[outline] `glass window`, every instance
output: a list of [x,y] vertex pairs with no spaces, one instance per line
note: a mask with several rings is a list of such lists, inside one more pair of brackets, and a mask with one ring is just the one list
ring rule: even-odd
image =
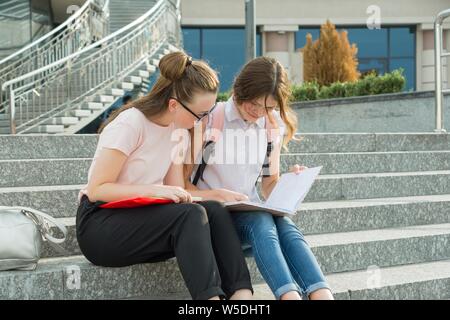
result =
[[262,46],[261,37],[261,33],[257,32],[256,37],[256,56],[261,56],[262,54]]
[[[358,49],[357,55],[359,64],[358,69],[363,74],[371,70],[376,70],[379,75],[399,68],[403,68],[405,77],[407,81],[405,90],[415,89],[415,27],[386,27],[379,29],[370,30],[365,27],[343,27],[338,27],[338,31],[347,30],[350,44],[355,43]],[[320,31],[320,27],[313,27],[301,28],[296,33],[296,48],[303,48],[306,42],[305,38],[307,33],[311,33],[314,41],[319,37]]]
[[375,29],[371,30],[366,28],[345,28],[348,32],[348,37],[350,44],[355,43],[358,49],[358,57],[363,58],[380,57],[386,57],[388,53],[388,44],[387,40],[388,30],[385,28],[379,29]]
[[197,59],[201,59],[201,46],[200,29],[196,28],[184,28],[182,29],[183,37],[183,43],[184,49],[188,54]]
[[226,91],[230,89],[236,72],[238,72],[245,62],[245,54],[244,29],[208,29],[203,29],[202,41],[203,45],[202,52],[203,56],[202,58],[209,62],[211,66],[219,72],[220,81],[221,83],[220,91]]
[[404,72],[403,73],[406,79],[406,83],[404,89],[405,91],[414,90],[415,88],[415,58],[391,58],[390,61],[390,71],[392,71],[396,69],[403,68]]
[[390,28],[390,57],[415,57],[415,28],[411,27],[400,27],[398,28]]
[[[231,88],[235,75],[245,63],[245,28],[200,28],[182,27],[184,50],[195,58],[205,60],[215,69],[219,72],[219,76],[221,83],[220,91],[227,91]],[[256,55],[261,56],[262,50],[261,33],[257,32],[256,37]]]
[[306,36],[309,32],[312,35],[313,41],[319,38],[320,32],[320,28],[301,28],[296,32],[295,39],[295,45],[296,49],[301,48],[303,48],[306,44]]
[[384,74],[388,69],[388,59],[386,58],[362,58],[358,61],[359,63],[358,68],[361,74],[364,74],[374,70],[380,75]]

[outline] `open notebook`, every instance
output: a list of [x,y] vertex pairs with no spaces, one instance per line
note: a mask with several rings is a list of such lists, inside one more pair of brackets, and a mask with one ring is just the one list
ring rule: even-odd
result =
[[296,212],[300,206],[320,172],[322,166],[319,167],[309,168],[298,174],[292,173],[287,173],[282,175],[265,203],[257,203],[248,201],[230,202],[226,202],[225,205],[230,211],[252,211],[263,210],[271,213],[275,215],[291,216],[296,214]]

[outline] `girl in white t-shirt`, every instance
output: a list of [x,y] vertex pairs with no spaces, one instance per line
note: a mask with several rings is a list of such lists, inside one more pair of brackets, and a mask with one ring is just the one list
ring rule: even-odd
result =
[[[280,63],[273,58],[259,57],[246,64],[236,78],[233,85],[232,97],[225,103],[215,108],[206,127],[203,151],[200,162],[193,152],[197,165],[187,171],[189,176],[191,172],[188,189],[199,190],[197,194],[221,201],[240,201],[230,191],[243,193],[252,201],[260,201],[256,186],[257,181],[261,176],[261,190],[264,197],[268,197],[279,178],[280,149],[292,139],[296,130],[296,116],[289,107],[290,89],[286,72]],[[313,299],[332,299],[333,297],[321,269],[298,227],[287,217],[274,216],[267,212],[232,212],[231,214],[243,246],[251,251],[261,273],[277,299],[299,299],[303,296]],[[306,167],[296,165],[290,170],[298,173]]]
[[[110,267],[120,267],[143,263],[164,261],[175,256],[182,275],[193,299],[217,299],[221,297],[233,299],[249,299],[252,295],[250,276],[230,214],[219,202],[211,201],[192,203],[191,194],[184,189],[183,164],[185,150],[181,138],[186,138],[187,130],[207,118],[210,110],[215,104],[219,82],[216,73],[203,61],[194,61],[183,52],[175,52],[162,57],[159,66],[161,75],[149,94],[124,106],[113,114],[101,132],[94,158],[88,174],[88,184],[80,193],[80,203],[76,219],[77,239],[82,252],[93,264]],[[101,204],[138,197],[151,197],[172,199],[175,203],[129,208],[100,208]],[[155,269],[161,278],[168,278],[173,270],[164,267]],[[145,284],[143,288],[152,287]]]

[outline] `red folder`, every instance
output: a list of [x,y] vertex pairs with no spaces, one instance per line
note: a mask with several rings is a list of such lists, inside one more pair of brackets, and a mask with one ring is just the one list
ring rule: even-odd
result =
[[170,199],[160,198],[159,198],[158,198],[136,197],[138,198],[133,198],[121,200],[105,203],[99,206],[102,208],[131,208],[144,206],[158,204],[163,204],[174,203],[174,201]]

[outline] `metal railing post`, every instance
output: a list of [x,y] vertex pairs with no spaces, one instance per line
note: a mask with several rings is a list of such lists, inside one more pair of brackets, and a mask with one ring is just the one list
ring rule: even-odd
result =
[[446,18],[450,16],[450,8],[439,13],[435,19],[434,28],[435,55],[435,109],[436,115],[435,132],[441,133],[445,133],[446,131],[443,127],[443,92],[450,92],[450,89],[442,90],[442,58],[450,56],[449,52],[445,53],[442,52],[442,23]]
[[11,87],[9,91],[10,93],[10,98],[9,102],[10,110],[10,133],[15,135],[16,133],[15,113],[15,98],[13,88]]

